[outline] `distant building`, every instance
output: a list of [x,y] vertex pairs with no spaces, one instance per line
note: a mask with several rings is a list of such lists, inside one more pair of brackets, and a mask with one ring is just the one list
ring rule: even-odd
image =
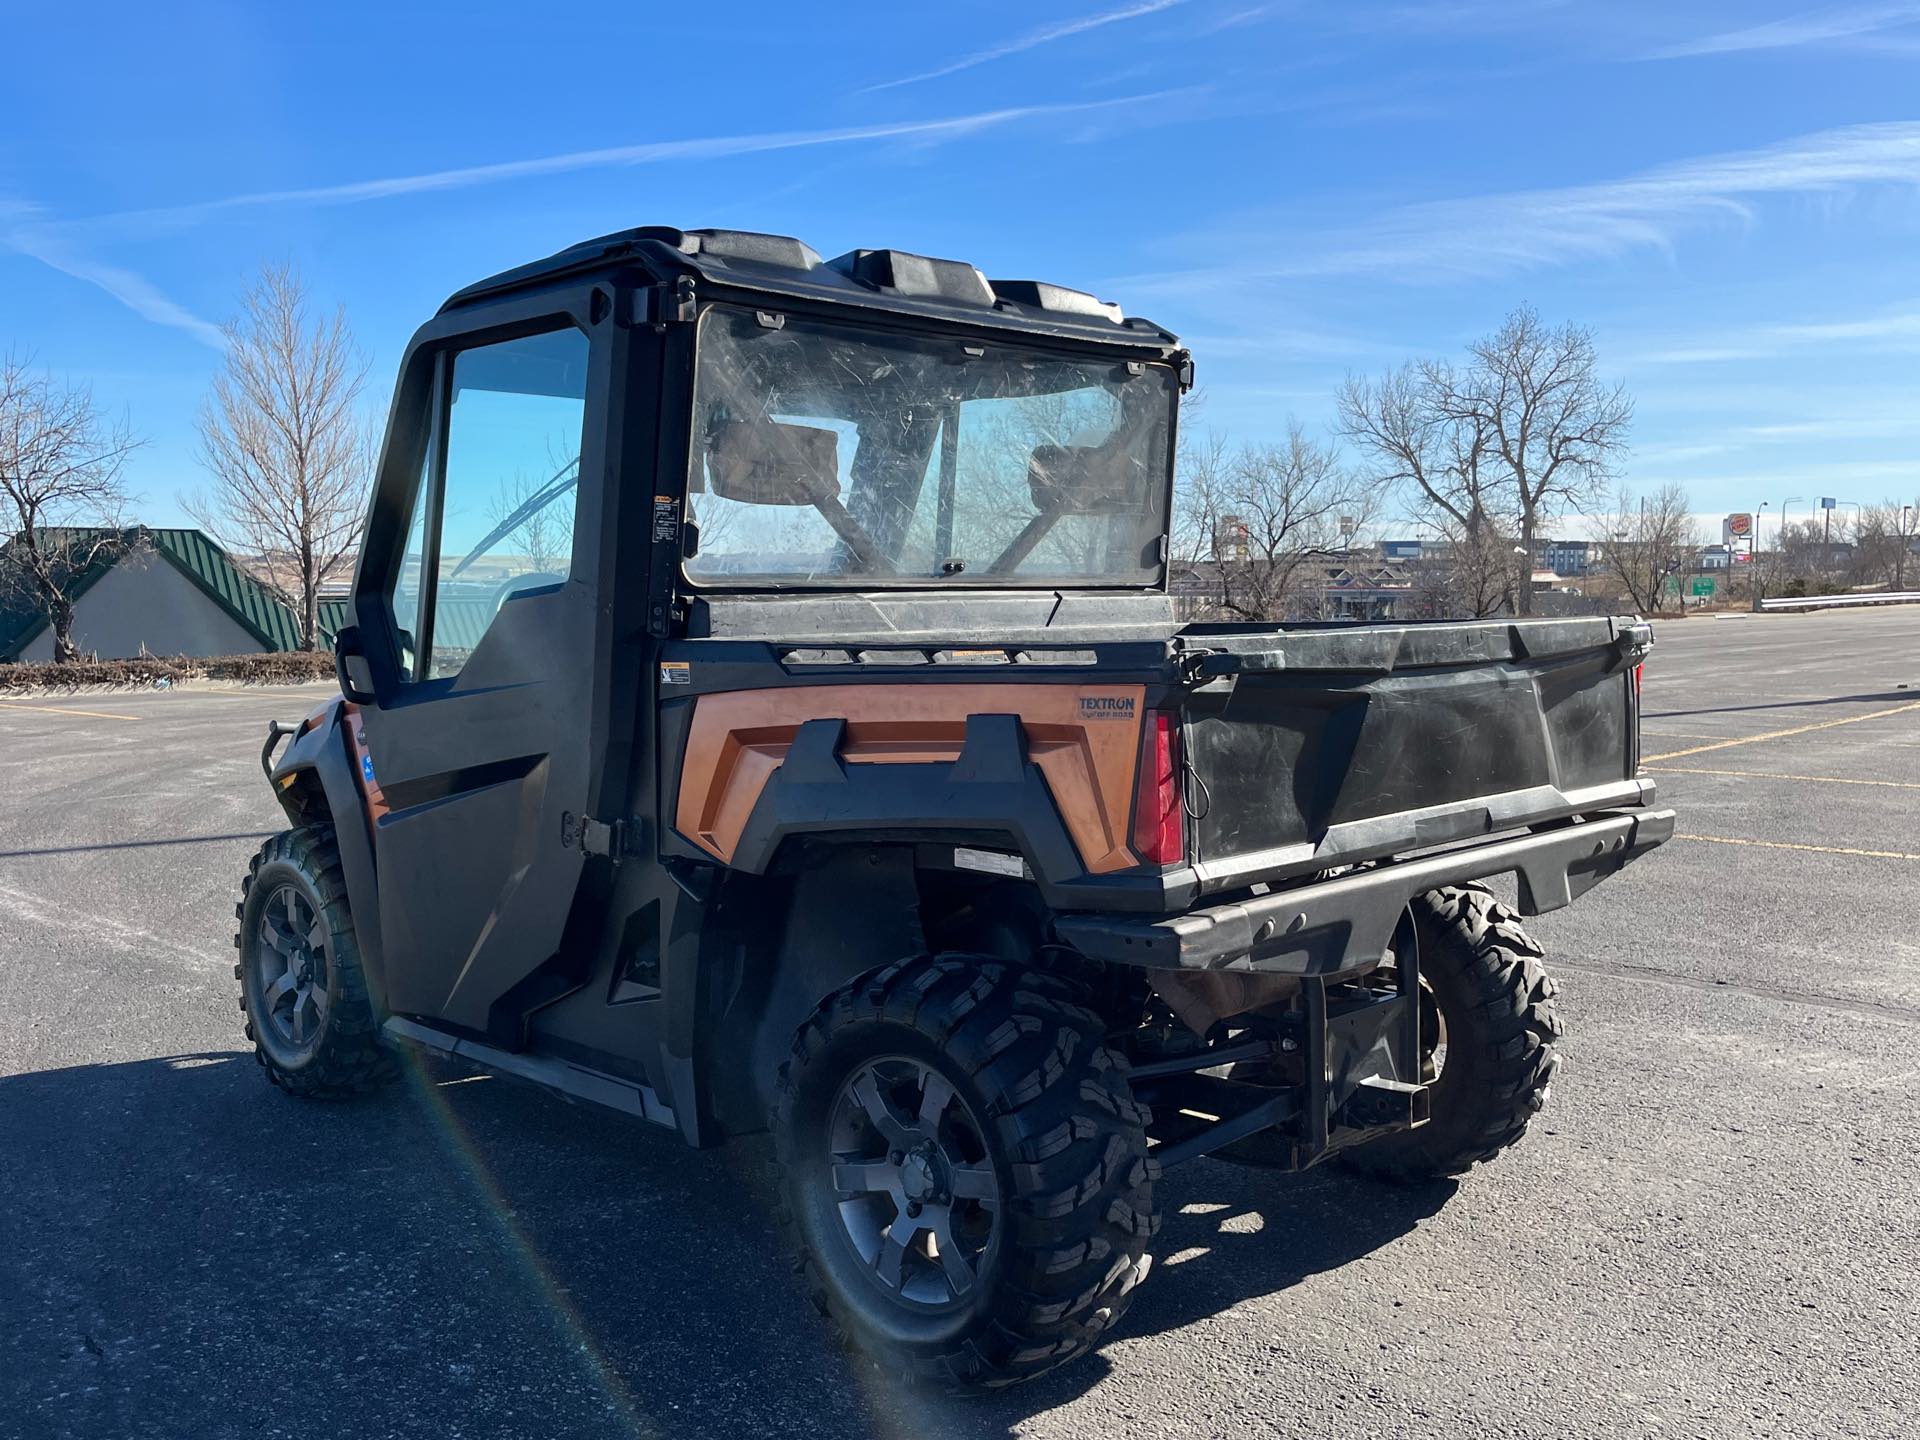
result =
[[1403,562],[1420,560],[1423,556],[1423,541],[1416,539],[1405,539],[1401,540],[1381,540],[1377,546],[1380,557],[1388,562]]
[[[80,653],[111,660],[139,656],[210,656],[299,649],[299,628],[291,612],[210,538],[197,529],[156,529],[138,525],[114,535],[104,530],[44,531],[54,543],[89,545],[102,538],[113,541],[68,588],[75,605],[73,640]],[[0,661],[51,661],[54,636],[37,598],[16,584],[0,585]],[[0,547],[0,578],[5,577],[17,538]]]
[[1536,544],[1537,568],[1553,571],[1560,577],[1581,578],[1590,574],[1599,557],[1599,547],[1593,542],[1583,539],[1549,539]]
[[[1379,561],[1370,551],[1323,551],[1306,557],[1292,578],[1288,593],[1289,619],[1388,619],[1405,616],[1412,589],[1411,578],[1405,569]],[[1170,586],[1178,613],[1191,618],[1220,614],[1224,609],[1227,585],[1222,561],[1210,559],[1172,567]],[[1259,565],[1263,561],[1229,561],[1228,565]]]

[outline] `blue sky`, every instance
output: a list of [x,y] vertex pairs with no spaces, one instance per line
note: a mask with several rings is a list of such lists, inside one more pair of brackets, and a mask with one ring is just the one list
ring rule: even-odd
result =
[[382,408],[408,334],[461,284],[591,235],[640,223],[734,226],[799,234],[823,254],[886,244],[1091,289],[1184,334],[1195,349],[1209,424],[1251,441],[1278,434],[1290,414],[1324,429],[1340,376],[1459,348],[1520,302],[1594,327],[1603,365],[1637,397],[1633,482],[1683,481],[1703,514],[1828,493],[1864,502],[1920,490],[1920,4],[1261,3],[1257,0],[1056,0],[878,7],[412,4],[189,4],[16,7],[7,21],[11,123],[0,137],[0,339],[94,389],[150,439],[133,468],[143,519],[180,523],[177,495],[200,486],[192,419],[218,357],[216,327],[262,260],[294,259],[321,300],[343,303],[372,363],[368,408]]

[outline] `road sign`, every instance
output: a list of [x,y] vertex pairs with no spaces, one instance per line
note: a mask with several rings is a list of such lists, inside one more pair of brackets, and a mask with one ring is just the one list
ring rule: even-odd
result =
[[1821,497],[1820,502],[1820,508],[1824,510],[1831,510],[1837,507],[1837,500],[1833,497]]
[[1664,578],[1663,593],[1669,597],[1677,597],[1680,593],[1680,582],[1678,577],[1674,575],[1669,575]]
[[1715,593],[1716,583],[1714,577],[1706,576],[1694,576],[1691,581],[1691,593],[1695,598],[1710,597]]

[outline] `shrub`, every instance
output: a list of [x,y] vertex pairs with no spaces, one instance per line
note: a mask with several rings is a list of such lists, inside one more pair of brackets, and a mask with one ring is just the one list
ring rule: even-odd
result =
[[164,681],[170,684],[193,680],[211,680],[248,684],[293,684],[332,678],[334,671],[333,656],[317,652],[274,652],[216,657],[140,657],[114,660],[0,664],[0,692],[32,690],[75,690],[85,688],[150,688]]

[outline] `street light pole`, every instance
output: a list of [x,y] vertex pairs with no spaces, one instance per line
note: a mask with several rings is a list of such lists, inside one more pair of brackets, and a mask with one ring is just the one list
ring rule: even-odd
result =
[[1909,505],[1901,505],[1898,530],[1896,562],[1897,566],[1896,591],[1904,591],[1904,563],[1910,544],[1908,525],[1908,516],[1913,507]]
[[1783,499],[1780,510],[1780,543],[1784,548],[1784,534],[1788,519],[1789,508],[1791,504],[1800,501],[1805,497],[1790,496]]
[[[1850,506],[1855,509],[1855,526],[1857,534],[1862,502],[1840,498],[1835,500],[1834,507]],[[1832,563],[1830,535],[1832,508],[1827,510],[1827,527],[1828,541],[1826,547],[1827,552],[1822,561],[1830,567]]]

